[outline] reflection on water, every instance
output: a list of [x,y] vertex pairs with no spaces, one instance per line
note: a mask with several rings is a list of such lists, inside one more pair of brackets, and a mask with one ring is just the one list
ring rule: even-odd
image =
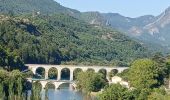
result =
[[[82,93],[74,91],[69,90],[67,89],[63,89],[59,90],[49,89],[47,95],[49,100],[83,100],[83,96]],[[43,98],[45,98],[45,93],[44,95],[45,91],[43,91]]]
[[96,100],[95,97],[93,97],[87,96],[80,92],[76,91],[75,91],[71,89],[69,84],[65,84],[61,85],[59,90],[52,89],[48,89],[46,93],[44,89],[41,93],[42,97],[42,100],[45,100],[46,95],[48,98],[48,100]]

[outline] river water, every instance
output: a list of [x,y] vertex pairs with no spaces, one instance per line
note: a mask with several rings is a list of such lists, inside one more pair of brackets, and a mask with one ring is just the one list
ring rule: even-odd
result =
[[[49,89],[47,95],[49,100],[86,100],[86,96],[81,93],[82,92],[77,92],[72,90],[64,89],[59,90]],[[44,95],[45,91],[42,92],[43,95],[41,96],[43,96],[42,99],[42,100],[46,100],[44,99],[45,97],[45,93]]]
[[58,90],[52,89],[48,89],[47,94],[44,93],[46,93],[45,90],[42,90],[41,94],[42,98],[42,100],[45,100],[45,96],[49,97],[48,98],[48,100],[96,100],[96,97],[88,96],[84,94],[81,92],[74,90],[73,90],[68,86],[63,86]]

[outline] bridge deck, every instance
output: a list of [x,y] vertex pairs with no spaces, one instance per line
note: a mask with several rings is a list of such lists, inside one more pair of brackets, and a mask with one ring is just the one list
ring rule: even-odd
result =
[[51,67],[68,67],[69,68],[74,67],[85,68],[83,67],[94,68],[120,68],[127,69],[128,67],[112,66],[92,66],[78,65],[55,65],[41,64],[26,64],[26,66],[33,67],[38,67],[36,66],[42,67],[40,66]]
[[35,81],[42,81],[55,82],[64,82],[71,83],[69,82],[74,82],[76,81],[64,80],[58,80],[46,79],[39,79],[31,78],[27,78],[28,80]]

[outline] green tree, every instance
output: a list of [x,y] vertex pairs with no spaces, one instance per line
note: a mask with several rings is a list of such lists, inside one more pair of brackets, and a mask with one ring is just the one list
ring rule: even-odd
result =
[[4,84],[0,83],[0,100],[4,100],[5,96],[4,89]]
[[10,77],[11,80],[9,82],[10,85],[11,83],[10,88],[12,89],[8,90],[12,93],[10,94],[14,94],[15,98],[15,99],[20,100],[22,100],[23,93],[22,95],[23,91],[24,81],[23,74],[18,70],[13,70],[10,74],[11,79]]
[[156,54],[152,56],[152,60],[158,63],[158,65],[160,69],[161,71],[162,69],[162,74],[159,75],[159,82],[160,80],[161,84],[164,84],[164,79],[168,77],[169,76],[168,67],[166,64],[166,57],[161,53],[160,52],[156,53]]
[[135,100],[135,94],[133,90],[129,90],[128,88],[124,87],[119,84],[113,84],[111,85],[104,89],[104,90],[100,95],[99,93],[98,99],[101,100]]
[[48,72],[48,78],[51,79],[57,79],[58,70],[55,68],[50,68]]
[[74,70],[73,75],[73,79],[76,80],[78,75],[78,73],[82,72],[82,69],[78,68]]
[[138,89],[136,90],[137,94],[136,95],[136,99],[141,100],[147,100],[148,99],[148,95],[152,92],[152,89],[148,88],[144,88],[142,89]]
[[157,63],[149,59],[141,59],[134,61],[132,64],[132,65],[129,70],[128,75],[129,73],[128,78],[130,82],[130,85],[133,87],[140,89],[148,88],[152,88],[157,87],[161,85],[160,83],[161,83],[159,79],[160,75],[162,74],[162,70],[159,67]]
[[40,93],[42,89],[42,87],[40,83],[38,82],[36,82],[32,84],[32,94],[30,98],[32,100],[41,100],[41,96]]
[[94,91],[98,91],[103,88],[106,84],[106,82],[102,74],[91,72],[93,71],[88,71],[86,72],[82,72],[78,73],[77,80],[76,79],[77,83],[77,87],[78,89],[83,91],[84,92],[89,93],[93,91],[94,93]]
[[159,87],[161,88],[157,88],[153,89],[153,90],[148,97],[148,100],[170,100],[170,95],[168,94],[167,93],[164,88],[165,87]]
[[22,73],[18,70],[13,70],[12,72],[8,72],[4,70],[0,70],[0,91],[4,91],[0,93],[1,96],[2,94],[2,98],[3,96],[5,100],[7,99],[12,100],[21,100],[23,99],[22,97],[24,87],[23,89],[23,87],[25,83]]
[[117,74],[117,76],[120,76],[123,80],[128,81],[128,75],[129,69],[126,69],[124,70],[120,73]]
[[[9,87],[9,82],[10,78],[9,77],[9,73],[8,72],[4,70],[0,70],[0,85],[2,86],[1,89],[3,91],[1,95],[2,95],[3,98],[3,94],[4,96],[4,98],[7,99],[8,95],[7,96],[8,90],[9,89],[5,89]],[[4,99],[2,99],[2,100],[3,100]]]
[[2,68],[9,70],[7,71],[11,71],[17,69],[22,70],[24,68],[24,64],[20,57],[18,56],[14,53],[12,52],[11,54],[11,51],[7,50],[6,51],[3,47],[2,49],[2,46],[0,46],[0,67],[4,67]]

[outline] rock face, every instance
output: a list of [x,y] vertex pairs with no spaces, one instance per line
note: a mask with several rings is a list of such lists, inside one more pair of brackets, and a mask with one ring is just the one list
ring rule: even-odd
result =
[[[126,17],[116,13],[98,13],[98,16],[100,16],[100,20],[98,20],[98,17],[92,16],[91,17],[89,20],[85,20],[90,22],[92,21],[94,22],[93,24],[95,24],[107,26],[111,27],[115,29],[117,29],[126,33],[127,35],[142,41],[142,42],[147,43],[156,44],[168,49],[170,46],[170,7],[169,7],[162,13],[158,16],[154,16],[150,15],[143,16],[136,18],[132,18]],[[95,19],[95,22],[93,20]],[[99,23],[101,24],[98,24]]]

